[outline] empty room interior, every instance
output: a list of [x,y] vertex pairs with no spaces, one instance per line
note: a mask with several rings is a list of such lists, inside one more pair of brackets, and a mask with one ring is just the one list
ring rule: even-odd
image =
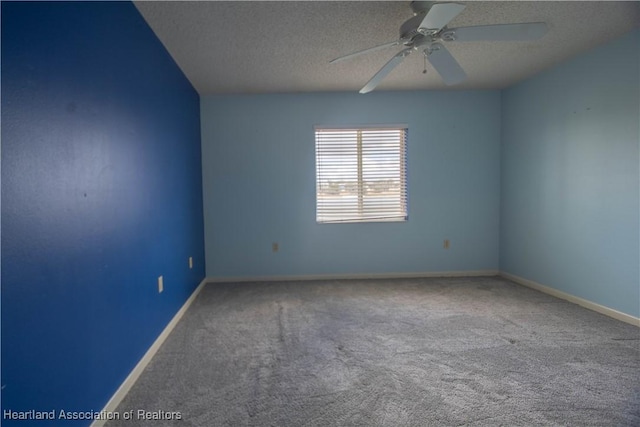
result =
[[35,2],[1,1],[1,425],[6,426],[283,426],[640,425],[640,1],[459,2],[355,1]]

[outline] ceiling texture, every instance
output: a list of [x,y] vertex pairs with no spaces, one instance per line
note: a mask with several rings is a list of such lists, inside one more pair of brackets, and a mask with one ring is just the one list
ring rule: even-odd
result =
[[[230,1],[136,1],[135,5],[200,95],[254,93],[279,93],[337,91],[358,91],[390,58],[401,50],[401,46],[392,47],[334,64],[328,62],[334,58],[398,39],[400,25],[413,15],[408,1]],[[469,76],[465,82],[447,88],[429,63],[424,75],[424,55],[417,53],[411,55],[388,75],[376,90],[502,89],[589,49],[606,43],[640,26],[640,2],[579,1],[510,1],[463,1],[466,7],[447,27],[452,28],[467,26],[531,22],[547,22],[548,33],[539,40],[526,42],[444,42],[446,46]]]

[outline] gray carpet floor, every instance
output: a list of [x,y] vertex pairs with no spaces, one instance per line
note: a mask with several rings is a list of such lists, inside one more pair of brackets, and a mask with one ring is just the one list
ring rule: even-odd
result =
[[433,426],[534,426],[640,426],[640,329],[498,277],[207,284],[117,410],[121,411],[180,411],[182,420],[143,420],[111,422],[108,426]]

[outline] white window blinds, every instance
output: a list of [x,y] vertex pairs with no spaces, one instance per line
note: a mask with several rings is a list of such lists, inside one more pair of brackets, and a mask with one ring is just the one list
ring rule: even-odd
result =
[[379,128],[345,129],[316,128],[316,220],[320,223],[349,222],[398,221],[407,221],[406,145],[407,128]]

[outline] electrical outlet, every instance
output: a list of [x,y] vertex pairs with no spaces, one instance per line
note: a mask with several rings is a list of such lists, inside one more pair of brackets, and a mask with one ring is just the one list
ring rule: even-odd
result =
[[277,242],[273,242],[275,243],[272,243],[272,252],[274,252],[274,253],[279,251],[279,244]]
[[158,293],[162,293],[163,291],[163,276],[159,276],[158,279]]
[[445,239],[443,244],[443,248],[445,249],[449,249],[450,247],[450,241],[447,239]]
[[193,258],[191,257],[190,256],[188,261],[189,263],[189,268],[192,269],[193,267]]

